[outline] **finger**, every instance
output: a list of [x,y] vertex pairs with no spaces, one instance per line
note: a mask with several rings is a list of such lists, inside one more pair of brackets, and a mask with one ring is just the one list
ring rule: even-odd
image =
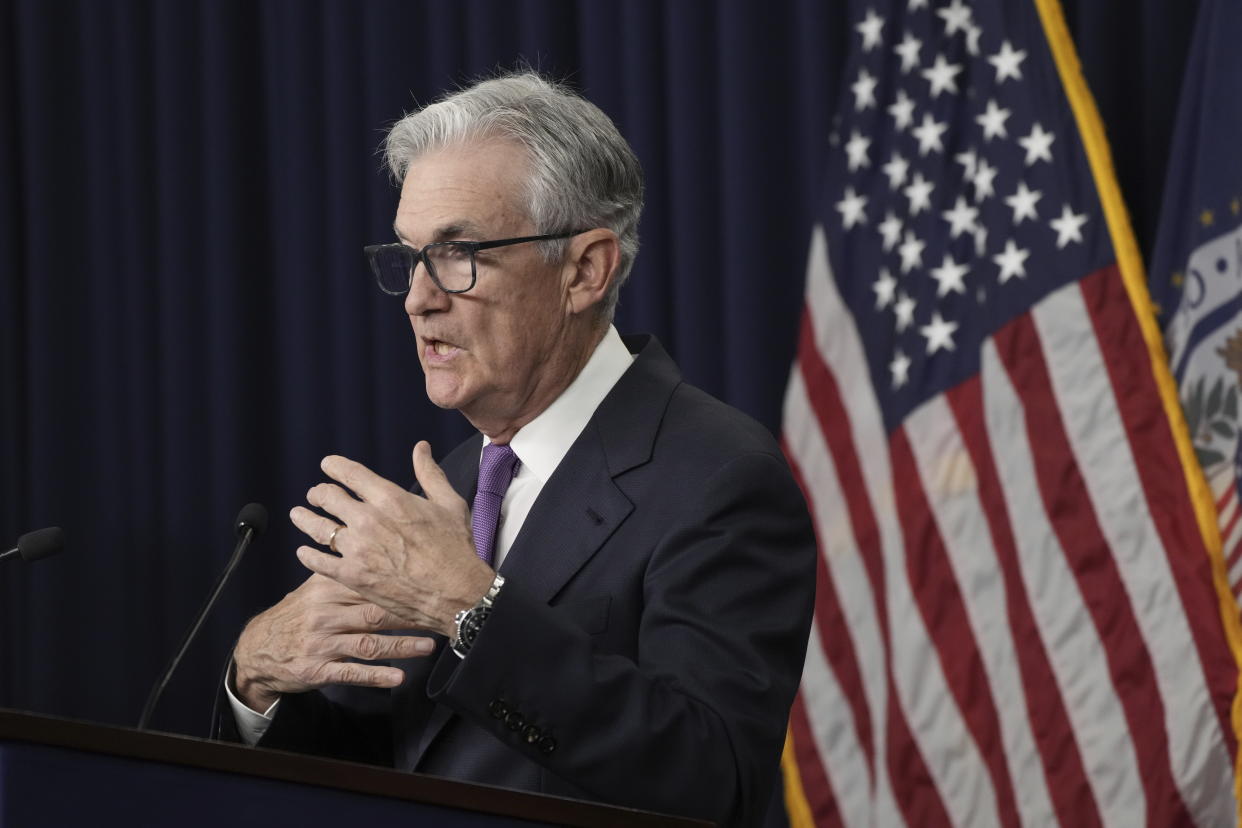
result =
[[435,462],[430,445],[427,441],[419,441],[413,449],[413,467],[416,478],[429,500],[442,504],[451,501],[463,501],[449,482],[442,468]]
[[405,494],[405,490],[377,474],[362,464],[341,456],[331,455],[321,460],[321,469],[330,477],[357,494],[361,500],[372,503],[386,499],[393,499],[395,495]]
[[358,523],[367,508],[364,504],[337,485],[330,483],[319,483],[308,490],[306,496],[307,502],[337,518],[342,524]]
[[390,688],[399,686],[404,681],[404,672],[398,668],[385,666],[360,664],[352,662],[332,662],[323,666],[319,677],[327,684],[338,684],[368,687]]
[[370,661],[386,659],[404,659],[428,655],[434,650],[435,645],[432,639],[421,636],[398,636],[367,634],[342,636],[342,648],[343,654],[356,658]]
[[354,586],[345,577],[347,563],[345,559],[321,552],[308,546],[300,546],[296,552],[297,556],[302,565],[313,572],[324,576],[350,589]]
[[344,529],[341,524],[336,521],[313,512],[304,507],[299,506],[291,509],[289,516],[292,523],[312,540],[320,545],[328,546],[333,531],[337,531],[337,543],[341,542]]

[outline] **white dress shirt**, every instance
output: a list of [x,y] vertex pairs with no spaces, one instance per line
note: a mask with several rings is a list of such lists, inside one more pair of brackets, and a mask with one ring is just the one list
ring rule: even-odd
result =
[[[628,351],[615,328],[611,326],[573,382],[540,414],[514,434],[509,444],[520,461],[520,466],[503,499],[494,548],[494,567],[500,568],[539,494],[607,394],[630,366],[634,357]],[[279,700],[262,713],[252,710],[238,699],[231,688],[231,678],[226,683],[226,690],[243,741],[250,745],[257,743],[270,724]],[[484,446],[491,441],[484,435]]]

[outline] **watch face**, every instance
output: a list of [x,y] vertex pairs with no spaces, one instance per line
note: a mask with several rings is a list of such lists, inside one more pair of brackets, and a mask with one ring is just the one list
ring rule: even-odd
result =
[[483,625],[492,610],[488,607],[476,607],[467,613],[460,626],[460,638],[461,644],[468,648],[473,645]]

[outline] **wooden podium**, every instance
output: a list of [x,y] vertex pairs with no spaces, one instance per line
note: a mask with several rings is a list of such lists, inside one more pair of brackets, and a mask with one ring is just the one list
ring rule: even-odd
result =
[[28,828],[32,826],[172,826],[176,828],[227,828],[231,826],[331,826],[335,828],[381,828],[415,826],[614,826],[685,828],[709,823],[372,767],[175,735],[139,731],[0,709],[0,828]]

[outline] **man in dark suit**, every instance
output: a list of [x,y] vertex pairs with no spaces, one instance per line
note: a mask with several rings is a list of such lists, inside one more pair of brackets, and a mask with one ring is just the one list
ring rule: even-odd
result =
[[[608,117],[582,98],[531,73],[486,81],[401,120],[387,138],[388,160],[403,189],[394,227],[400,243],[367,248],[380,288],[404,296],[431,400],[462,412],[481,433],[436,465],[426,442],[414,447],[414,493],[343,457],[325,457],[321,468],[335,482],[316,485],[290,518],[312,540],[338,554],[301,546],[297,556],[315,574],[280,603],[250,622],[236,646],[229,693],[235,716],[222,724],[237,738],[469,780],[750,825],[759,822],[774,793],[785,726],[805,652],[815,581],[814,539],[804,502],[772,438],[752,420],[681,381],[677,368],[651,336],[622,340],[610,323],[618,292],[636,254],[643,181],[637,160]],[[339,693],[341,686],[392,689],[379,697]]]

